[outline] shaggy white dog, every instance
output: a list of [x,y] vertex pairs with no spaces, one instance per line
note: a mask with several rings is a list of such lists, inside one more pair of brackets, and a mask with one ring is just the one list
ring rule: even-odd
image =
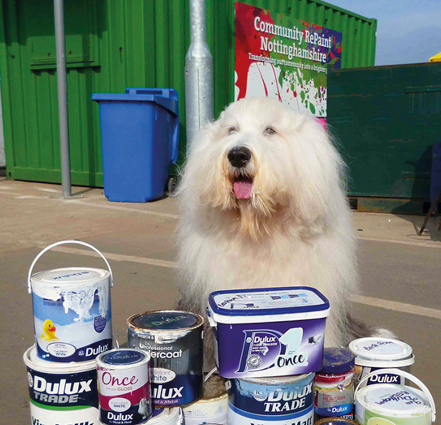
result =
[[309,285],[322,292],[330,300],[331,314],[327,321],[325,342],[328,347],[346,345],[353,337],[348,327],[348,310],[351,295],[357,292],[357,280],[354,232],[351,225],[350,211],[344,188],[344,165],[328,134],[313,117],[294,112],[275,100],[268,98],[247,98],[231,104],[213,124],[208,125],[194,142],[177,192],[182,216],[178,230],[181,283],[181,308],[204,314],[210,292],[222,289]]

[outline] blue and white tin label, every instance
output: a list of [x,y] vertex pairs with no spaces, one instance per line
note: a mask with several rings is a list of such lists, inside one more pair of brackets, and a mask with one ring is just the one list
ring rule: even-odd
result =
[[109,272],[98,269],[60,269],[34,275],[32,279],[32,291],[35,336],[38,356],[46,361],[61,362],[82,362],[94,359],[101,353],[111,349],[112,343],[111,301]]

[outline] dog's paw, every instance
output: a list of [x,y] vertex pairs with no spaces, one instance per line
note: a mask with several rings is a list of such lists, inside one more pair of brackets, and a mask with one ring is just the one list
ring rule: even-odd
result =
[[375,328],[372,335],[370,336],[374,337],[381,338],[398,339],[396,335],[391,331],[387,329],[383,328]]

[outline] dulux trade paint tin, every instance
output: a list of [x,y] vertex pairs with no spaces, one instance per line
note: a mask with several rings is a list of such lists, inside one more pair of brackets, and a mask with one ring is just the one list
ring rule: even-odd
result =
[[152,396],[155,407],[169,407],[185,405],[194,402],[202,396],[203,388],[203,336],[202,332],[204,320],[201,316],[188,312],[168,310],[164,311],[154,311],[134,315],[128,318],[128,347],[141,349],[149,353],[152,359]]
[[[35,337],[38,356],[44,360],[55,362],[81,362],[95,359],[97,355],[111,348],[112,342],[111,302],[112,272],[106,259],[97,249],[90,245],[79,241],[62,241],[51,245],[42,250],[33,262],[30,268],[28,278],[28,290],[32,295]],[[44,271],[32,275],[33,268],[41,256],[50,249],[61,244],[77,244],[86,246],[98,253],[104,260],[109,270],[83,267],[73,267]]]
[[[365,376],[360,382],[354,394],[355,404],[355,418],[360,425],[430,425],[436,421],[436,411],[433,398],[428,389],[421,381],[412,375],[404,371],[397,369],[383,369],[371,373]],[[386,376],[397,375],[417,385],[421,389],[417,389],[409,386],[391,383],[374,384],[367,386],[362,386],[363,382],[375,376],[382,376]]]
[[131,349],[114,349],[99,355],[96,360],[96,364],[98,379],[99,407],[99,415],[100,423],[108,425],[134,425],[146,423],[152,414],[152,409],[150,385],[150,355],[141,350]]
[[314,421],[313,383],[314,373],[295,376],[260,378],[232,379],[229,391],[228,425],[303,425],[312,425]]
[[214,423],[220,425],[228,425],[228,394],[226,388],[227,381],[217,373],[215,373],[216,369],[207,374],[204,381],[204,390],[203,397],[196,402],[183,407],[184,416],[186,425],[196,425]]
[[45,361],[38,357],[36,347],[32,346],[23,355],[24,362],[27,367],[31,418],[32,425],[67,425],[72,424],[95,425],[98,420],[98,400],[96,366],[94,360],[80,363],[56,363]]
[[[410,373],[411,365],[415,362],[415,358],[412,352],[412,347],[404,342],[397,340],[385,338],[367,337],[354,340],[349,345],[349,349],[355,354],[355,370],[354,381],[356,386],[366,376],[370,373],[379,370],[387,368],[393,368],[402,370]],[[384,374],[378,375],[374,374],[370,379],[363,381],[363,386],[381,383],[386,383],[405,384],[405,378],[398,375],[390,375]]]
[[285,287],[279,288],[216,291],[210,294],[207,312],[214,333],[215,349],[215,359],[220,375],[226,378],[264,377],[303,374],[320,370],[322,366],[326,319],[330,311],[328,300],[317,289],[306,287]]

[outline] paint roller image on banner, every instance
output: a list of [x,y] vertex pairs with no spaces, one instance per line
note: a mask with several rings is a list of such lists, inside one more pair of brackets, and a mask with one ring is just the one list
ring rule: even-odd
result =
[[342,33],[321,26],[284,15],[245,4],[236,1],[235,14],[235,100],[247,97],[266,96],[278,99],[288,107],[298,111],[308,110],[317,117],[326,117],[327,89],[327,71],[329,65],[337,69],[341,67]]

